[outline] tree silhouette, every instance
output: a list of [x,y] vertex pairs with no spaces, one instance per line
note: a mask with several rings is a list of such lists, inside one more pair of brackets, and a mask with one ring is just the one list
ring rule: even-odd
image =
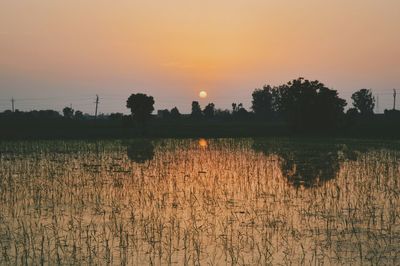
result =
[[133,118],[143,124],[150,118],[151,114],[154,110],[154,100],[152,96],[148,96],[145,94],[140,93],[136,94],[133,94],[128,98],[127,102],[126,107],[130,109],[132,114]]
[[225,109],[226,110],[220,109],[216,109],[215,112],[215,117],[221,120],[230,120],[231,118],[231,114],[229,110]]
[[238,111],[237,104],[236,103],[232,103],[232,113],[234,113]]
[[249,112],[244,108],[242,103],[236,104],[238,103],[232,103],[232,117],[236,119],[243,119],[248,117],[249,113]]
[[78,110],[76,112],[75,110],[74,118],[78,120],[82,120],[84,116],[83,117],[83,112]]
[[338,94],[336,90],[329,89],[323,86],[324,87],[319,88],[318,93],[316,105],[316,121],[320,127],[326,129],[330,129],[338,127],[342,121],[344,117],[344,108],[347,104],[345,100],[338,97]]
[[171,109],[170,114],[172,118],[176,119],[181,117],[181,113],[179,111],[177,107],[175,107]]
[[109,119],[115,121],[119,121],[123,120],[124,116],[124,114],[122,113],[118,113],[118,112],[116,113],[112,113],[109,115]]
[[195,101],[193,101],[192,104],[192,108],[191,117],[194,118],[198,118],[202,117],[202,112],[199,102]]
[[335,128],[339,125],[344,114],[344,108],[346,105],[346,101],[338,97],[337,91],[326,88],[322,82],[305,80],[303,78],[299,78],[288,83],[287,86],[281,86],[280,99],[279,101],[280,111],[287,119],[290,124],[296,129],[301,130],[323,130]]
[[346,120],[347,126],[351,126],[355,124],[360,114],[356,108],[349,108],[346,113]]
[[171,114],[169,110],[167,109],[163,109],[165,110],[159,110],[158,113],[158,117],[162,118],[163,119],[169,119],[171,116]]
[[375,106],[375,100],[373,96],[372,95],[372,91],[367,89],[362,89],[358,91],[354,93],[353,93],[351,97],[353,101],[353,106],[359,111],[362,116],[370,116],[374,114],[373,110]]
[[242,103],[241,102],[238,106],[238,110],[235,114],[237,118],[242,119],[244,119],[248,117],[249,116],[249,112],[244,108]]
[[273,93],[272,95],[273,90],[271,86],[267,85],[260,89],[256,89],[252,94],[252,109],[257,116],[263,117],[267,117],[272,115],[273,111]]
[[203,112],[205,117],[209,119],[214,117],[215,113],[215,107],[214,103],[210,103],[205,107]]
[[74,110],[70,107],[65,107],[63,110],[63,116],[66,118],[70,119],[72,118],[74,114]]

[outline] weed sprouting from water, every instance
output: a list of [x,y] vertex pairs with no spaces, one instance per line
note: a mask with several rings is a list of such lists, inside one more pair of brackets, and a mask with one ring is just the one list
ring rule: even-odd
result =
[[[249,139],[235,140],[234,139],[208,140],[207,148],[200,147],[197,140],[172,140],[154,141],[140,147],[150,147],[155,150],[142,151],[146,156],[135,153],[136,146],[116,141],[84,142],[65,141],[19,142],[2,142],[0,146],[0,264],[56,264],[60,264],[185,265],[218,265],[315,264],[399,264],[400,240],[400,167],[398,150],[372,149],[360,152],[353,158],[343,157],[335,163],[334,171],[323,171],[305,164],[319,161],[306,159],[317,151],[312,145],[301,146],[306,150],[305,156],[292,152],[286,157],[277,152],[264,153],[252,148],[255,142]],[[305,175],[321,175],[329,173],[329,178],[306,182]],[[338,151],[327,150],[330,160]],[[284,168],[290,159],[290,168]],[[318,154],[324,151],[319,145]]]

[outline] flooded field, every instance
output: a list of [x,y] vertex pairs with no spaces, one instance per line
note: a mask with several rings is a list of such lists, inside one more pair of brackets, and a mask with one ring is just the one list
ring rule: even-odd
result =
[[267,265],[371,265],[400,265],[400,142],[352,141],[348,140],[322,141],[279,139],[231,139],[203,140],[147,140],[87,142],[81,141],[0,142],[0,265],[77,265]]

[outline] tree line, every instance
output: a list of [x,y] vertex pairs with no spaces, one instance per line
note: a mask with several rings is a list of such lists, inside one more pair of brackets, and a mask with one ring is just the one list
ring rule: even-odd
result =
[[[373,117],[374,113],[375,101],[371,90],[367,89],[358,90],[351,95],[352,107],[345,112],[346,100],[340,98],[337,91],[329,88],[317,80],[312,81],[302,78],[298,78],[278,86],[265,85],[252,91],[252,103],[251,110],[246,110],[242,103],[232,103],[231,110],[216,108],[215,103],[209,103],[203,109],[197,101],[193,101],[191,107],[191,114],[182,115],[176,106],[170,110],[159,110],[157,115],[153,115],[155,101],[152,96],[140,93],[130,95],[125,105],[130,111],[132,115],[125,115],[121,113],[113,113],[109,115],[101,115],[97,117],[86,115],[82,112],[71,107],[65,107],[61,114],[53,110],[47,110],[24,112],[8,110],[0,114],[0,119],[37,119],[42,120],[63,119],[80,121],[97,119],[105,120],[124,121],[127,125],[133,120],[138,126],[145,127],[149,120],[155,118],[165,120],[179,120],[183,119],[198,120],[248,120],[285,123],[293,129],[298,131],[311,130],[315,131],[335,129],[351,125],[359,121],[367,121]],[[395,110],[385,110],[385,116],[399,118],[400,112]]]
[[[232,103],[232,110],[226,110],[216,109],[215,103],[209,103],[202,109],[198,101],[193,101],[190,119],[230,119],[234,118],[243,119],[247,119],[251,118],[256,120],[271,121],[281,121],[285,122],[293,129],[301,131],[304,130],[331,130],[350,125],[360,120],[366,121],[372,118],[374,114],[375,100],[371,90],[367,89],[361,89],[353,93],[351,97],[352,101],[352,107],[345,112],[345,108],[347,104],[346,100],[340,98],[337,91],[329,88],[317,80],[312,81],[303,78],[299,78],[282,85],[276,86],[266,85],[262,88],[255,89],[252,94],[252,102],[251,111],[246,110],[241,103]],[[127,101],[127,107],[131,109],[132,117],[139,121],[144,122],[150,118],[151,114],[154,110],[154,97],[139,93],[140,94],[132,94]],[[161,110],[158,115],[162,118],[180,119],[182,116],[176,106],[170,110]],[[385,110],[386,115],[400,117],[399,111],[393,110]]]

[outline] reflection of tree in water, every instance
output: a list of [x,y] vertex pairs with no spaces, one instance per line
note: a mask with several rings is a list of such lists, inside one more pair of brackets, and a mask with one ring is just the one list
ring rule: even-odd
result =
[[266,155],[274,154],[280,157],[282,174],[287,178],[288,182],[297,187],[300,186],[308,187],[317,186],[324,182],[335,178],[340,168],[341,161],[344,160],[345,154],[343,150],[343,146],[330,143],[320,143],[316,144],[309,142],[298,142],[280,141],[276,142],[270,141],[254,140],[253,149]]
[[282,172],[292,184],[296,186],[303,185],[306,187],[310,187],[335,178],[340,169],[340,165],[338,155],[338,149],[332,147],[328,150],[319,150],[317,149],[313,151],[301,150],[302,149],[292,151],[287,153],[281,153],[280,155],[282,159]]
[[138,140],[133,142],[129,142],[127,149],[127,154],[129,159],[135,162],[140,163],[144,163],[153,159],[154,155],[154,146],[151,141],[145,140]]

